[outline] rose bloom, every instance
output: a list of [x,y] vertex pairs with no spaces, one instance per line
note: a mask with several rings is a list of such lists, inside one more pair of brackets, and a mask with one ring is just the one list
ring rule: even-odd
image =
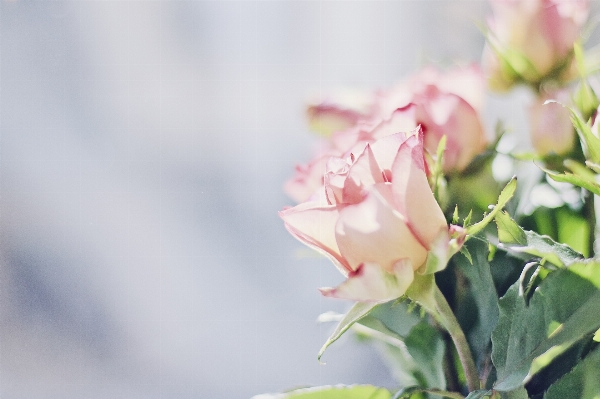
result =
[[[535,83],[554,70],[567,69],[571,66],[570,59],[575,41],[579,38],[580,32],[589,15],[589,0],[490,0],[494,16],[487,21],[490,32],[484,53],[483,62],[491,87],[498,90],[509,89],[519,78]],[[497,53],[501,54],[505,61],[500,60]]]
[[[365,94],[365,99],[372,99],[370,104],[361,103],[361,107],[352,107],[348,104],[360,104],[357,98],[337,104],[329,96],[326,102],[309,107],[309,115],[321,114],[320,124],[324,126],[325,114],[328,121],[335,121],[336,126],[351,126],[344,129],[330,131],[330,138],[321,142],[319,152],[310,163],[296,167],[296,175],[285,184],[285,192],[298,202],[305,201],[322,186],[327,160],[331,157],[341,157],[355,146],[367,142],[372,142],[387,135],[402,131],[410,131],[421,125],[423,131],[425,148],[431,153],[435,153],[440,140],[444,136],[448,137],[443,166],[446,173],[464,170],[471,160],[485,148],[486,138],[479,115],[483,103],[484,79],[478,67],[473,65],[467,68],[457,69],[442,73],[433,68],[428,68],[389,90],[377,92],[372,95]],[[375,129],[381,122],[395,118],[395,126],[393,130]],[[318,122],[311,119],[311,125]],[[335,123],[329,123],[330,128]]]
[[566,90],[549,93],[544,93],[537,97],[528,109],[529,113],[530,136],[533,145],[537,153],[541,155],[547,155],[553,153],[560,155],[567,153],[573,148],[574,140],[574,128],[571,121],[569,110],[559,103],[546,103],[547,100],[556,100],[562,103],[567,103],[569,100],[569,94]]
[[[448,243],[448,227],[444,216],[429,187],[423,153],[423,133],[418,129],[409,133],[386,134],[373,142],[363,142],[343,157],[331,157],[327,162],[323,187],[311,200],[280,212],[288,231],[300,241],[326,255],[348,279],[336,288],[325,288],[320,291],[326,296],[369,302],[384,302],[402,296],[413,281],[415,272],[424,267],[430,249]],[[401,122],[402,114],[397,112],[393,118],[374,127],[376,134],[394,128],[395,124]]]

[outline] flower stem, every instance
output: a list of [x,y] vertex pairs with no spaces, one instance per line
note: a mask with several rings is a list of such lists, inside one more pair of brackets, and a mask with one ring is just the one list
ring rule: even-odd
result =
[[480,382],[477,370],[474,362],[473,357],[464,333],[446,299],[436,284],[434,290],[434,296],[437,316],[439,317],[439,321],[442,325],[449,333],[456,347],[466,377],[467,385],[470,391],[480,389]]
[[583,210],[583,214],[589,227],[588,246],[588,254],[583,254],[589,257],[593,257],[597,254],[595,252],[596,229],[596,213],[594,201],[594,193],[588,192],[585,199]]

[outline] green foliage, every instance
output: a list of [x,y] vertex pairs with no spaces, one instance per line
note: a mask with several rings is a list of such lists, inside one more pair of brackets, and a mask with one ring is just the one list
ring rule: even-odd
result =
[[529,399],[527,392],[523,387],[517,389],[509,392],[499,392],[492,390],[482,390],[474,391],[469,394],[466,399]]
[[517,186],[517,180],[514,176],[505,187],[499,195],[497,203],[489,213],[485,215],[481,221],[468,227],[466,232],[470,235],[474,235],[482,230],[494,219],[495,215],[503,209],[514,194]]
[[389,399],[393,396],[388,390],[368,385],[357,385],[345,386],[340,385],[336,386],[329,386],[310,388],[303,388],[279,394],[269,394],[256,396],[252,399]]
[[541,168],[552,180],[559,182],[566,182],[585,189],[597,195],[600,195],[600,184],[596,183],[595,174],[584,166],[572,160],[565,160],[565,166],[573,172],[571,173],[567,172],[563,174],[553,171],[547,169]]
[[550,387],[544,396],[544,399],[562,399],[566,398],[589,399],[597,399],[600,395],[600,347],[598,347],[591,353],[571,371]]
[[590,118],[600,104],[596,94],[586,79],[588,72],[584,55],[583,49],[580,43],[575,43],[574,48],[574,54],[578,71],[581,79],[579,87],[573,98],[573,102],[581,112],[585,118]]
[[396,393],[392,399],[421,399],[425,397],[425,394],[433,395],[436,399],[439,398],[460,399],[464,399],[463,395],[455,392],[451,392],[435,389],[424,389],[417,386],[413,386],[404,388]]
[[422,388],[428,388],[433,387],[443,389],[446,384],[442,366],[445,347],[441,334],[415,311],[410,312],[411,306],[405,302],[401,303],[390,302],[378,306],[368,315],[355,324],[354,330],[361,335],[376,340],[376,346],[391,367],[393,374],[402,386],[418,386]]
[[372,303],[357,302],[348,312],[342,319],[337,326],[332,334],[322,347],[318,354],[319,361],[327,348],[334,342],[338,339],[356,322],[367,315],[378,304]]
[[469,262],[466,258],[456,257],[454,259],[460,271],[466,278],[469,284],[468,291],[476,309],[468,312],[472,319],[472,327],[466,333],[470,344],[479,363],[483,364],[488,354],[488,349],[490,346],[490,337],[492,332],[496,326],[498,319],[498,298],[496,294],[496,290],[488,260],[488,248],[485,242],[475,240],[467,243],[466,247],[468,246],[472,255],[472,262]]
[[556,242],[547,236],[540,235],[532,231],[525,231],[505,212],[496,213],[495,219],[498,229],[499,248],[504,249],[516,255],[529,255],[529,257],[540,257],[542,263],[549,262],[559,267],[568,265],[583,258],[583,255],[577,252],[565,244],[561,244]]
[[492,357],[498,376],[495,389],[501,391],[511,391],[523,385],[582,338],[589,336],[600,327],[600,320],[597,316],[600,312],[600,263],[592,261],[571,264],[566,268],[556,270],[543,279],[528,302],[524,288],[528,283],[529,275],[526,271],[499,302],[500,310],[499,322],[492,335],[493,352]]
[[580,137],[581,141],[584,145],[587,151],[587,159],[596,164],[600,164],[600,139],[592,131],[591,127],[575,109],[569,108],[571,120],[577,131]]

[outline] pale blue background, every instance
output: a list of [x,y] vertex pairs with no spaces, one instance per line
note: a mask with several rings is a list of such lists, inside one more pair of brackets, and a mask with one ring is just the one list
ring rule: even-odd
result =
[[482,1],[50,1],[0,0],[0,151],[0,398],[5,399],[56,398],[239,398],[306,385],[368,383],[394,387],[393,380],[373,350],[346,337],[325,354],[326,366],[318,365],[315,355],[333,326],[316,324],[316,316],[328,310],[344,311],[349,303],[323,299],[315,288],[338,283],[342,278],[328,261],[306,256],[302,246],[287,233],[275,212],[292,203],[280,189],[295,163],[308,160],[315,139],[307,131],[302,108],[308,94],[342,86],[370,88],[387,86],[429,60],[448,64],[453,59],[478,60],[484,42],[473,21],[482,21],[487,5]]

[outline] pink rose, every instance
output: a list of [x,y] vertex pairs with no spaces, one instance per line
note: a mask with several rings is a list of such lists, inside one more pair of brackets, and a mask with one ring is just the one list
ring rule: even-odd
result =
[[556,100],[562,103],[569,102],[569,95],[567,91],[560,91],[553,93],[544,93],[536,98],[529,108],[529,120],[531,141],[538,154],[543,155],[554,153],[560,155],[565,154],[573,148],[574,140],[574,129],[570,117],[569,110],[559,103],[544,103],[548,100]]
[[484,51],[484,65],[492,87],[498,89],[506,89],[521,79],[534,84],[550,73],[569,68],[574,43],[579,37],[581,29],[589,14],[589,0],[490,0],[494,16],[487,22],[490,30],[489,42]]
[[[342,157],[355,147],[401,131],[409,131],[420,125],[423,129],[425,147],[430,153],[435,153],[441,137],[445,135],[447,139],[447,145],[444,157],[444,171],[449,172],[463,170],[477,154],[485,148],[486,140],[479,114],[483,106],[484,80],[479,68],[474,65],[467,68],[459,68],[443,73],[433,68],[427,68],[390,90],[365,95],[365,99],[369,99],[368,105],[363,104],[359,113],[357,108],[348,107],[348,101],[336,103],[332,100],[309,108],[309,112],[317,114],[324,113],[349,128],[331,131],[330,137],[322,150],[309,164],[298,166],[294,177],[285,184],[285,191],[298,202],[306,201],[323,183],[323,168],[327,158],[331,156]],[[354,99],[353,103],[357,104],[361,102]],[[348,96],[338,97],[347,100]]]
[[363,91],[342,90],[338,92],[327,94],[324,99],[317,101],[311,101],[307,109],[307,116],[310,129],[326,137],[337,131],[341,131],[354,126],[359,122],[372,116],[374,103],[374,94],[369,92]]
[[[388,134],[372,142],[363,142],[362,150],[348,153],[346,157],[333,157],[328,161],[322,189],[312,200],[284,210],[280,214],[289,232],[302,242],[328,256],[348,279],[337,287],[320,289],[325,296],[371,302],[384,302],[398,297],[404,294],[414,279],[414,273],[425,266],[429,251],[434,247],[448,243],[448,228],[442,211],[436,201],[428,184],[423,153],[423,135],[419,129],[407,134],[403,133]],[[385,125],[378,125],[379,130],[390,128],[392,120]]]
[[[420,125],[424,133],[425,148],[431,153],[435,153],[442,137],[446,135],[447,141],[443,166],[445,172],[460,171],[464,170],[475,156],[483,151],[487,143],[482,123],[476,109],[462,97],[452,92],[444,91],[437,85],[419,82],[418,90],[414,89],[411,97],[411,101],[401,109],[412,122],[406,127],[413,128]],[[386,98],[382,100],[382,108],[387,111],[393,106],[395,93],[391,93],[392,100]],[[476,105],[481,106],[481,102]]]

